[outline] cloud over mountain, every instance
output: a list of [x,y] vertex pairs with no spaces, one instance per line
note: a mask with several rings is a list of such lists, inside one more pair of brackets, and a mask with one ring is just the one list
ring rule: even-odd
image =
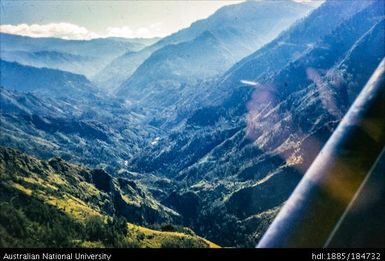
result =
[[70,23],[66,23],[62,22],[63,23],[35,24],[22,24],[12,25],[10,24],[0,25],[0,32],[25,36],[36,37],[56,37],[71,40],[86,40],[98,38],[114,37],[133,38],[150,38],[155,35],[162,36],[162,24],[158,23],[152,24],[146,27],[142,27],[134,29],[128,26],[114,27],[109,27],[104,30],[104,32],[95,32],[91,31],[85,27]]

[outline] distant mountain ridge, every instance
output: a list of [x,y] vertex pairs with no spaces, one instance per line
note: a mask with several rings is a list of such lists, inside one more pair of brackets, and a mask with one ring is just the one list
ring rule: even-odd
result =
[[[282,34],[269,44],[247,57],[243,59],[227,72],[225,78],[229,78],[234,82],[238,82],[242,79],[248,79],[253,80],[261,73],[267,73],[266,67],[270,69],[269,71],[274,71],[285,65],[288,61],[296,59],[303,51],[316,45],[318,40],[327,35],[333,32],[333,30],[357,13],[369,6],[374,1],[358,1],[354,0],[350,2],[349,6],[345,5],[342,1],[329,0],[311,13],[308,18],[294,26]],[[266,57],[264,60],[260,57]],[[248,68],[248,70],[241,69]]]
[[4,33],[0,33],[0,38],[3,44],[2,48],[5,50],[15,51],[13,50],[28,51],[54,51],[73,54],[82,55],[86,53],[90,56],[99,56],[100,52],[104,55],[112,55],[117,52],[123,52],[127,50],[139,50],[147,45],[152,43],[158,39],[153,40],[149,39],[132,39],[112,37],[110,38],[100,38],[88,40],[66,40],[58,38],[44,37],[37,38],[25,36]]
[[93,63],[93,58],[89,57],[71,54],[54,51],[13,51],[1,51],[1,58],[6,61],[18,63],[26,66],[30,66],[38,68],[47,68],[65,71],[78,74],[89,75],[93,69],[89,70],[85,68],[86,64]]
[[212,33],[206,31],[192,41],[167,46],[156,51],[136,70],[134,74],[116,94],[120,97],[129,97],[129,99],[134,99],[138,101],[143,101],[145,107],[146,105],[145,101],[151,100],[151,106],[157,106],[157,100],[164,106],[168,104],[170,105],[174,103],[173,98],[168,101],[164,93],[166,91],[175,93],[175,96],[179,95],[183,96],[184,88],[189,88],[185,86],[193,84],[204,79],[209,79],[219,74],[236,62],[233,55]]
[[0,52],[1,59],[11,62],[17,62],[26,65],[37,67],[47,67],[53,69],[57,69],[84,75],[90,78],[94,75],[113,59],[128,51],[137,51],[152,43],[158,39],[136,39],[114,38],[104,38],[89,40],[66,40],[58,38],[36,38],[24,36],[0,33],[0,40],[2,44]]
[[74,98],[86,95],[96,95],[96,89],[92,84],[85,76],[48,68],[37,68],[35,67],[22,65],[14,62],[8,62],[0,59],[0,80],[2,87],[14,90],[35,93],[44,96],[61,97],[65,97],[65,96]]
[[[309,6],[289,1],[277,3],[269,1],[249,1],[247,2],[235,5],[225,6],[206,19],[201,20],[194,23],[188,28],[179,31],[138,52],[129,52],[111,62],[111,63],[93,79],[101,86],[114,90],[119,87],[119,94],[123,93],[124,89],[133,88],[140,88],[140,86],[120,86],[125,80],[132,81],[137,80],[128,80],[143,62],[147,60],[151,61],[151,56],[154,52],[166,47],[172,56],[173,49],[166,46],[192,41],[206,31],[210,32],[221,44],[225,48],[231,53],[231,57],[230,61],[223,60],[224,66],[230,62],[236,61],[249,54],[259,47],[271,40],[297,19],[303,16],[311,9]],[[200,56],[199,52],[191,53],[187,49],[183,55],[197,56],[202,58],[202,67],[205,61],[211,62],[205,58],[203,54]]]

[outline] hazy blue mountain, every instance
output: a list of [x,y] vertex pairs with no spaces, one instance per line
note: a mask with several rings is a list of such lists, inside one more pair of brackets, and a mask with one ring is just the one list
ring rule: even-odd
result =
[[54,51],[73,54],[91,56],[98,56],[102,55],[109,56],[114,56],[118,53],[121,53],[129,50],[133,51],[137,51],[157,40],[158,39],[142,39],[110,38],[100,38],[88,40],[68,40],[57,38],[43,37],[45,38],[38,38],[2,33],[0,33],[0,38],[2,42],[2,49],[9,51]]
[[78,98],[85,95],[95,95],[96,89],[86,77],[79,74],[75,74],[58,70],[45,68],[37,68],[23,65],[13,62],[7,62],[3,60],[0,60],[0,66],[1,70],[0,72],[1,86],[8,89],[34,93],[42,96],[61,97],[67,97]]
[[[194,84],[200,79],[204,79],[214,77],[236,62],[231,52],[211,33],[206,30],[203,34],[191,41],[173,45],[169,45],[155,52],[138,68],[134,74],[124,85],[118,92],[118,97],[128,97],[137,101],[142,101],[146,107],[150,104],[155,107],[174,105],[175,101],[183,97],[188,88],[187,84]],[[194,90],[198,91],[195,85]]]
[[39,51],[35,52],[21,51],[1,51],[1,58],[6,61],[11,62],[16,62],[20,64],[41,68],[45,67],[46,68],[56,69],[79,74],[82,74],[86,76],[92,75],[98,71],[98,66],[89,66],[95,62],[95,58],[65,53],[61,53],[56,51]]
[[[211,33],[232,56],[226,55],[227,60],[223,60],[223,66],[216,70],[221,71],[225,70],[231,62],[236,61],[251,53],[274,38],[283,30],[291,25],[294,21],[303,16],[311,9],[309,6],[288,1],[249,1],[240,4],[223,7],[206,19],[201,20],[194,23],[188,28],[182,30],[162,39],[153,45],[146,48],[138,52],[129,52],[116,59],[95,77],[95,80],[99,85],[114,89],[130,77],[145,60],[150,57],[149,61],[146,66],[148,67],[152,59],[151,54],[156,51],[162,48],[168,48],[160,52],[164,53],[167,52],[175,57],[172,62],[174,62],[176,67],[180,65],[184,61],[179,61],[173,52],[179,53],[182,57],[195,56],[203,59],[200,65],[202,68],[205,62],[210,62],[210,59],[204,59],[204,53],[194,52],[188,47],[181,53],[180,46],[175,46],[175,49],[167,46],[192,41],[207,31]],[[164,66],[167,67],[171,62],[164,61]],[[121,88],[134,88],[131,86]],[[199,63],[193,66],[199,66]],[[135,86],[136,89],[141,87]],[[158,66],[160,61],[157,61]]]
[[168,176],[179,182],[181,190],[165,199],[164,203],[182,213],[184,209],[178,205],[179,200],[186,197],[185,193],[195,193],[198,199],[196,204],[198,216],[191,216],[189,211],[185,222],[194,227],[208,238],[225,245],[244,244],[252,246],[259,238],[308,167],[385,54],[384,23],[384,6],[381,0],[367,1],[328,1],[310,15],[273,41],[229,70],[217,84],[211,85],[213,101],[211,106],[198,109],[170,130],[169,135],[160,137],[156,145],[148,146],[129,163],[133,171],[139,170]]
[[307,50],[311,50],[317,43],[321,39],[335,30],[339,26],[345,22],[358,12],[370,5],[373,1],[369,0],[365,1],[350,1],[348,6],[342,1],[336,1],[332,0],[323,5],[312,13],[307,19],[288,30],[282,34],[269,44],[242,60],[229,70],[225,78],[233,83],[239,82],[241,80],[253,80],[265,73],[267,78],[289,62],[298,58]]
[[65,40],[57,38],[35,38],[10,34],[0,33],[0,40],[2,44],[0,56],[4,60],[19,63],[36,67],[45,67],[63,70],[79,74],[83,74],[90,78],[94,75],[113,59],[128,51],[137,51],[152,43],[158,39],[135,39],[113,38],[86,40]]

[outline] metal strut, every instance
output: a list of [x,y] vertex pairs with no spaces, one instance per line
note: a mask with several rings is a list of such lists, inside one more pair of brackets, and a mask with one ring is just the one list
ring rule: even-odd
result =
[[271,225],[257,246],[261,248],[284,247],[326,247],[351,204],[375,166],[377,160],[383,152],[385,147],[385,60],[384,58],[369,81],[359,95],[332,135]]

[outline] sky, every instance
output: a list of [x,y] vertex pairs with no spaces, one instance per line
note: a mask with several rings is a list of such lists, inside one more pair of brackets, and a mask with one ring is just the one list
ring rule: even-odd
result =
[[[66,39],[88,39],[104,37],[111,37],[140,38],[163,37],[191,25],[194,21],[208,17],[223,6],[242,2],[242,0],[213,0],[175,1],[121,0],[117,1],[111,0],[99,0],[95,1],[83,0],[78,1],[66,0],[57,1],[51,0],[1,0],[0,32],[17,34],[35,37],[58,37]],[[309,2],[315,0],[292,0],[302,2]]]

